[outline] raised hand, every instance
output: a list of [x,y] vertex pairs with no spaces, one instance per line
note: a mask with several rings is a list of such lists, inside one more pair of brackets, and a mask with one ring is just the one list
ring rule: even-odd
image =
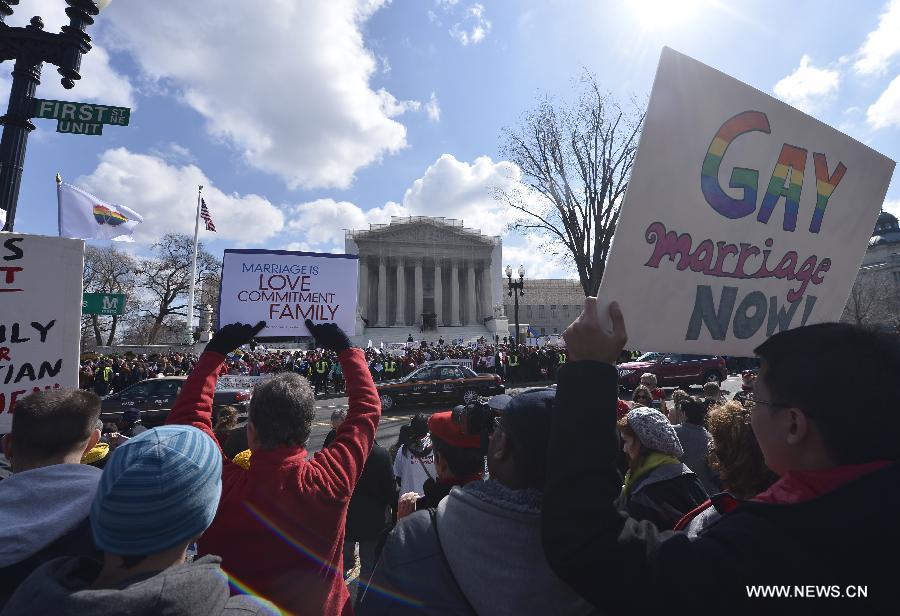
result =
[[305,319],[305,325],[315,340],[317,347],[332,351],[339,353],[351,347],[349,339],[346,335],[336,324],[332,323],[315,324],[309,319]]
[[226,325],[217,331],[206,347],[206,351],[213,351],[221,354],[226,355],[253,339],[266,325],[266,321],[261,321],[254,325],[238,323]]
[[614,365],[627,341],[627,334],[623,315],[617,302],[612,302],[609,307],[609,313],[612,323],[612,332],[609,331],[601,320],[598,310],[596,297],[586,297],[583,311],[579,316],[562,334],[569,352],[569,357],[571,361],[586,360],[600,361]]

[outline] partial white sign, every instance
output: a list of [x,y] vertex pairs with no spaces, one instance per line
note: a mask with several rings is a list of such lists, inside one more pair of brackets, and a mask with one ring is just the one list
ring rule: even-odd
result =
[[273,250],[254,250],[226,249],[224,253],[220,299],[220,326],[237,322],[254,324],[266,320],[267,326],[259,336],[309,336],[304,320],[308,318],[317,323],[335,322],[347,335],[352,335],[355,327],[357,298],[358,256]]
[[0,434],[10,432],[14,407],[21,398],[35,391],[60,388],[73,389],[78,387],[80,328],[84,242],[80,240],[0,232]]
[[770,96],[675,51],[664,48],[655,80],[637,155],[599,294],[604,314],[609,300],[621,303],[628,327],[629,347],[643,350],[751,356],[754,348],[774,333],[801,325],[840,319],[893,173],[894,162],[870,148]]

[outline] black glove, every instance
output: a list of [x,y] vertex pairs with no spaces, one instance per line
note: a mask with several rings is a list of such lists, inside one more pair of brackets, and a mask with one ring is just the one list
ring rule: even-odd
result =
[[339,353],[351,347],[349,339],[343,331],[334,323],[315,324],[307,318],[304,323],[316,342],[317,347],[332,351]]
[[206,351],[213,351],[221,354],[226,355],[243,345],[247,343],[263,329],[266,325],[266,321],[261,321],[254,326],[248,324],[236,323],[227,325],[217,331],[206,347]]

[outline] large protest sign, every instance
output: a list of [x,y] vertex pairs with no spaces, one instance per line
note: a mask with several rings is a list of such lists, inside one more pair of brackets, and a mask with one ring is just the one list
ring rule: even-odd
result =
[[839,319],[850,291],[889,184],[894,162],[834,129],[761,92],[667,47],[662,53],[633,170],[599,294],[604,304],[618,299],[625,315],[631,349],[747,356],[771,334],[800,325]]
[[349,335],[353,334],[356,322],[357,300],[358,256],[296,252],[292,251],[227,249],[224,253],[220,299],[220,326],[237,322],[254,324],[265,320],[268,326],[260,333],[260,337],[309,336],[304,321],[308,318],[317,323],[334,322]]
[[59,388],[78,388],[78,377],[84,241],[9,233],[0,233],[0,433],[9,432],[13,410],[18,400],[36,390]]

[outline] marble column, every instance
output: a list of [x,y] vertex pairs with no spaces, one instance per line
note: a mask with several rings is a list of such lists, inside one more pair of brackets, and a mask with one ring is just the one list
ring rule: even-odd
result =
[[451,304],[450,326],[461,326],[460,317],[460,295],[458,271],[458,263],[454,258],[451,262],[451,277],[450,282]]
[[358,311],[362,318],[368,319],[370,312],[368,303],[369,297],[368,265],[364,258],[359,258],[359,268]]
[[436,259],[434,265],[434,302],[437,326],[440,327],[443,325],[442,318],[442,276],[440,260]]
[[414,308],[415,312],[413,322],[417,325],[421,325],[422,321],[423,301],[423,282],[422,273],[423,265],[421,257],[415,260],[414,283]]
[[378,289],[377,294],[377,306],[378,310],[377,321],[377,327],[387,327],[387,316],[386,312],[387,300],[387,282],[386,263],[384,257],[379,257]]
[[482,317],[493,316],[494,312],[493,309],[492,288],[491,265],[490,261],[483,262],[482,277],[482,290],[481,294],[482,300]]
[[476,307],[476,288],[475,265],[474,261],[470,260],[467,263],[467,324],[474,325],[479,323]]
[[396,272],[397,282],[396,315],[395,326],[401,326],[406,325],[404,310],[406,301],[405,274],[405,265],[403,259],[399,257]]

